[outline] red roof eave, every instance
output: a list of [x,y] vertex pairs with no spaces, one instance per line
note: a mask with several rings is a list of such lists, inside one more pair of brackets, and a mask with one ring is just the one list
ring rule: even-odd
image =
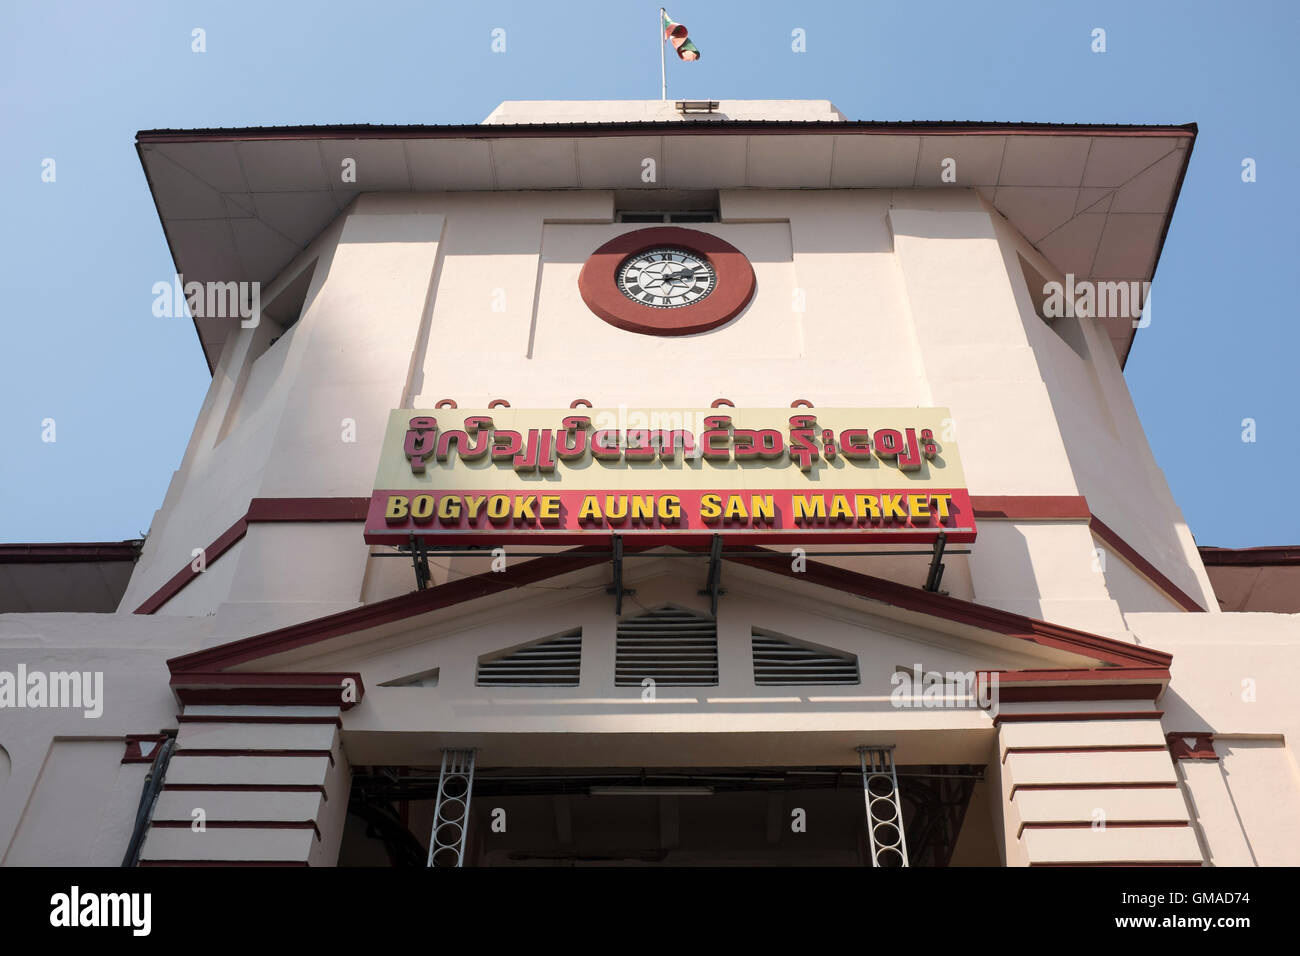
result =
[[[210,675],[226,669],[374,627],[403,620],[608,562],[609,556],[592,556],[589,548],[580,555],[565,551],[514,565],[504,572],[486,572],[229,643],[173,658],[167,663],[174,678],[199,673]],[[767,549],[754,547],[751,555],[723,559],[956,623],[963,624],[1091,658],[1113,669],[1152,668],[1167,672],[1173,656],[1162,651],[980,605],[810,560],[804,572],[791,571],[788,561],[773,561]]]

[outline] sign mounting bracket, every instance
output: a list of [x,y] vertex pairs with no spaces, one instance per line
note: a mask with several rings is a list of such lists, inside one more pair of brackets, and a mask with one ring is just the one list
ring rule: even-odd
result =
[[935,538],[932,557],[924,589],[929,592],[939,592],[945,565],[942,562],[946,546],[946,534],[941,530]]
[[431,574],[429,566],[427,544],[423,539],[413,534],[410,537],[410,548],[418,590],[426,590],[431,579]]
[[622,535],[614,534],[611,539],[612,555],[613,585],[606,592],[615,595],[615,615],[619,616],[622,612],[622,600],[624,595],[634,594],[635,590],[623,588],[623,544]]
[[715,533],[712,537],[710,552],[710,561],[706,589],[697,592],[701,595],[708,595],[710,599],[710,614],[716,618],[718,599],[719,595],[726,592],[721,588],[722,536]]

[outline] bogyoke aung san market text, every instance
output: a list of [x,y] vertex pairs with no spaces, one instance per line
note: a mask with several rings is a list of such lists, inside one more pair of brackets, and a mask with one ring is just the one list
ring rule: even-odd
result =
[[[943,484],[960,479],[954,440],[941,446],[933,420],[949,421],[944,410],[886,411],[800,408],[796,410],[555,410],[556,427],[534,427],[549,413],[530,411],[522,422],[504,407],[481,410],[394,410],[389,431],[402,442],[386,442],[372,505],[372,519],[382,518],[384,529],[368,528],[367,540],[377,544],[414,531],[506,534],[510,539],[530,530],[554,542],[584,532],[665,532],[679,540],[704,533],[758,532],[767,541],[812,540],[839,532],[873,530],[899,541],[921,541],[941,530],[955,543],[973,540],[974,522],[966,489]],[[398,476],[389,465],[399,454],[417,488],[401,489],[384,485]],[[501,490],[492,486],[501,474],[529,480],[527,489]],[[618,485],[602,491],[602,480]]]

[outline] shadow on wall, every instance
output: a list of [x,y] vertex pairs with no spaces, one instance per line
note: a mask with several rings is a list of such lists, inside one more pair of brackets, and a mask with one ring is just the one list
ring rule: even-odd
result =
[[975,602],[1040,618],[1042,613],[1036,608],[1026,608],[1029,603],[1037,604],[1036,598],[1030,599],[1024,596],[1041,594],[1030,552],[1029,542],[1023,533],[1009,521],[987,521],[979,528],[979,537],[971,549],[970,564]]
[[1213,733],[1213,725],[1184,698],[1170,686],[1159,699],[1159,708],[1164,711],[1163,726],[1177,731],[1195,730],[1199,732],[1198,728],[1209,728]]

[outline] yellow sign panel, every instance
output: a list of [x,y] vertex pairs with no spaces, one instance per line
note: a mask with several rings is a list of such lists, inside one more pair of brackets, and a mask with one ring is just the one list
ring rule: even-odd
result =
[[715,534],[765,540],[842,540],[845,536],[927,542],[943,530],[953,542],[974,540],[974,521],[954,441],[944,439],[950,424],[947,409],[516,409],[502,407],[491,409],[398,409],[390,414],[366,528],[368,542],[406,541],[412,534],[441,542],[540,540],[562,543],[611,532],[671,540]]

